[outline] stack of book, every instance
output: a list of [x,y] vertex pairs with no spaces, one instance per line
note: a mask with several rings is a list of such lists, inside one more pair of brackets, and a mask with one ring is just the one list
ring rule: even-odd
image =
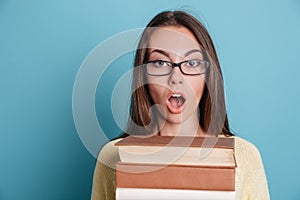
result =
[[129,136],[115,144],[118,148],[121,161],[116,164],[116,199],[119,200],[179,200],[191,200],[195,199],[200,200],[235,200],[235,175],[236,163],[234,155],[234,138],[196,137],[153,136],[145,138]]

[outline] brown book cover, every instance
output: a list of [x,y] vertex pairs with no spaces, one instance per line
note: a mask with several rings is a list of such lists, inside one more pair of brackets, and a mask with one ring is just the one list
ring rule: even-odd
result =
[[116,183],[117,187],[122,188],[149,188],[156,189],[154,188],[165,189],[176,189],[199,190],[229,191],[235,191],[235,167],[223,167],[201,166],[172,165],[163,166],[147,164],[139,164],[125,163],[119,162],[116,166]]
[[156,136],[147,137],[129,136],[121,140],[114,145],[119,146],[130,146],[128,145],[135,146],[165,146],[167,145],[172,146],[176,146],[180,147],[181,146],[200,147],[205,148],[209,147],[218,148],[223,148],[234,149],[234,138],[232,137],[202,137],[174,136],[162,136],[154,135]]

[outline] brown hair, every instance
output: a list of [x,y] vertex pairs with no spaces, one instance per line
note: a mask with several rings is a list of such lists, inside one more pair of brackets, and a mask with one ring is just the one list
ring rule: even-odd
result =
[[149,94],[146,82],[145,74],[144,70],[140,66],[147,62],[148,57],[147,46],[151,31],[147,31],[147,28],[154,27],[179,26],[184,26],[192,32],[200,45],[204,50],[206,59],[209,61],[210,65],[208,72],[206,74],[206,84],[203,95],[199,104],[199,111],[200,115],[199,119],[199,123],[203,129],[207,134],[216,136],[222,134],[228,136],[235,135],[230,132],[226,109],[222,74],[219,62],[211,37],[205,27],[193,16],[182,11],[166,11],[158,14],[150,21],[142,35],[136,51],[134,66],[137,67],[133,75],[133,83],[132,87],[137,89],[133,92],[131,100],[130,115],[132,120],[129,120],[128,131],[119,137],[127,136],[129,134],[136,134],[140,135],[147,134],[136,129],[137,125],[143,127],[147,126],[151,122],[151,118],[149,114],[150,107],[154,104]]

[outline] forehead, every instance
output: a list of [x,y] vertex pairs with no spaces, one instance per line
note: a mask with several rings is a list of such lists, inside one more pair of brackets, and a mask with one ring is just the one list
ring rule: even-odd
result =
[[190,30],[185,27],[181,26],[179,27],[171,26],[167,26],[169,27],[156,28],[153,30],[150,36],[148,44],[148,48],[153,49],[159,49],[175,54],[179,55],[183,55],[184,54],[192,49],[197,49],[201,50],[199,44],[196,39],[194,35]]

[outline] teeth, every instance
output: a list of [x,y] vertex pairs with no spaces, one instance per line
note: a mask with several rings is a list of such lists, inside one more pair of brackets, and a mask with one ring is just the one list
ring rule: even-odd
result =
[[177,97],[175,98],[181,97],[181,94],[175,94],[177,93],[173,94],[172,93],[172,97]]

